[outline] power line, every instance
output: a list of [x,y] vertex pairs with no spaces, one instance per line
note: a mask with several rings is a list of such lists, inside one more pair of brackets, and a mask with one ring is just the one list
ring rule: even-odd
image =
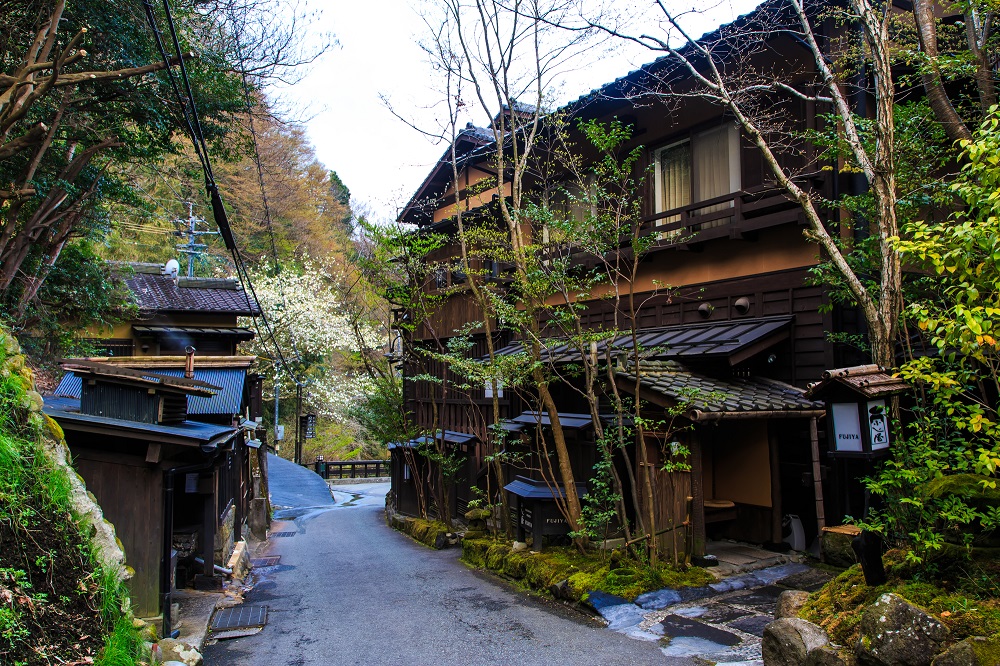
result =
[[[177,57],[187,99],[182,95],[156,22],[151,0],[144,0],[145,11],[158,49],[165,64],[165,68],[176,98],[180,105],[184,122],[202,166],[216,224],[222,237],[233,256],[237,274],[247,299],[248,309],[252,311],[251,296],[259,304],[253,284],[235,240],[222,199],[215,181],[190,82],[171,12],[168,0],[162,2],[173,44]],[[268,331],[270,341],[286,371],[299,387],[303,385],[287,361],[275,337],[274,331],[261,308],[260,317]]]

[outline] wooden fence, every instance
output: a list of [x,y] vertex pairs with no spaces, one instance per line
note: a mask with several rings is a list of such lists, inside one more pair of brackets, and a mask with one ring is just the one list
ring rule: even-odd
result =
[[310,463],[303,463],[303,466],[312,468],[318,474],[325,479],[359,479],[389,477],[389,460],[336,461],[317,461]]

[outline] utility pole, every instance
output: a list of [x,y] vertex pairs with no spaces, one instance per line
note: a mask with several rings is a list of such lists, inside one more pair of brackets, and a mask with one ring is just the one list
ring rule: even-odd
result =
[[193,203],[187,201],[188,211],[188,216],[186,220],[181,218],[175,219],[174,223],[182,229],[177,231],[175,235],[188,238],[188,242],[176,245],[176,249],[182,254],[187,255],[187,277],[193,277],[195,258],[203,254],[207,245],[197,241],[201,236],[210,235],[219,235],[218,231],[198,230],[198,224],[205,224],[205,219],[193,216]]
[[296,431],[295,454],[295,462],[301,465],[304,440],[304,434],[302,426],[302,384],[297,382],[296,391]]
[[279,396],[280,392],[279,373],[276,365],[275,367],[274,390],[274,441],[275,453],[279,445]]

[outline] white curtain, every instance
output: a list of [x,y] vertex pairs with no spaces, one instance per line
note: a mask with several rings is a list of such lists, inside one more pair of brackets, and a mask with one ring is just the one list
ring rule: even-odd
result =
[[[694,201],[698,202],[729,194],[739,189],[738,135],[733,124],[726,124],[702,133],[694,137],[693,146],[694,178]],[[705,214],[727,209],[733,206],[732,201],[699,209],[694,214]],[[732,218],[722,218],[704,223],[698,228],[705,229],[728,224]]]

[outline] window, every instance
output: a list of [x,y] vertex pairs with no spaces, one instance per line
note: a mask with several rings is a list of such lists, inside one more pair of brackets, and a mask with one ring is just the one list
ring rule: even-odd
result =
[[554,218],[561,221],[572,221],[573,225],[561,224],[558,229],[545,224],[542,230],[542,241],[544,245],[564,243],[574,240],[570,229],[579,228],[590,226],[597,213],[597,208],[593,199],[595,192],[595,178],[594,174],[587,174],[586,180],[587,193],[579,182],[562,184],[548,199],[548,205]]
[[[739,132],[734,124],[729,123],[698,133],[687,139],[666,146],[654,152],[655,180],[655,213],[661,213],[685,207],[738,191],[741,186],[739,152]],[[733,207],[732,201],[699,208],[688,208],[691,216],[704,215]],[[692,229],[699,230],[728,224],[731,218],[721,218],[706,222]],[[680,221],[681,217],[679,213],[657,220],[657,226]],[[663,233],[662,237],[674,237],[683,233],[682,228]]]
[[433,276],[435,289],[446,289],[448,286],[448,271],[443,267],[437,267],[434,272]]

